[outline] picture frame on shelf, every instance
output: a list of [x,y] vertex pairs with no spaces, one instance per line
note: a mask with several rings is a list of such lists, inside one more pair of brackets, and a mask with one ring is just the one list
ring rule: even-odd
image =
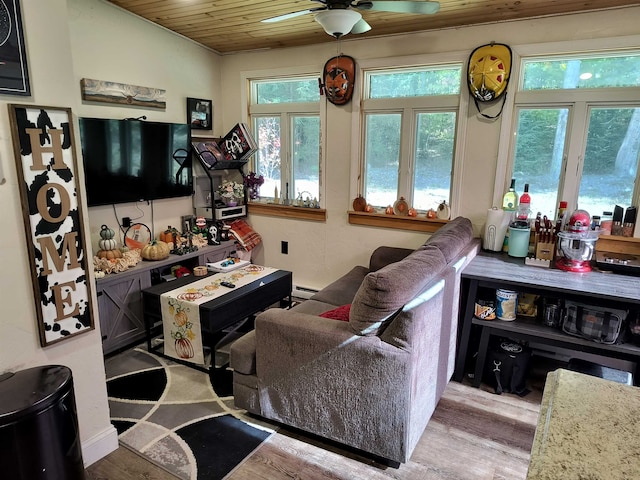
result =
[[187,99],[187,123],[189,123],[192,129],[207,130],[212,130],[212,113],[213,109],[211,100],[193,98],[189,97]]

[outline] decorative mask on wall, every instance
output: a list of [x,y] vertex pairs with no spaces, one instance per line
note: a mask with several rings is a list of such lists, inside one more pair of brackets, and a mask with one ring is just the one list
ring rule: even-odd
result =
[[480,111],[479,102],[492,102],[502,97],[502,106],[499,113],[493,117],[486,115],[481,112],[481,115],[487,118],[495,118],[500,115],[506,99],[507,87],[510,75],[512,56],[511,49],[506,45],[493,42],[490,44],[481,46],[474,49],[470,56],[468,67],[468,85],[469,91],[479,111]]
[[323,72],[323,77],[320,81],[321,94],[326,94],[328,101],[335,105],[343,105],[348,103],[352,97],[355,79],[355,61],[351,56],[339,55],[328,60],[325,64]]

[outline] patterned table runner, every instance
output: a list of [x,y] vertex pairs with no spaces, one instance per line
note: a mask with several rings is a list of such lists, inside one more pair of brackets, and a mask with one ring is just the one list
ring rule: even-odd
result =
[[163,294],[160,298],[164,338],[164,355],[201,365],[205,364],[199,309],[199,305],[229,293],[232,289],[222,286],[221,282],[228,282],[234,284],[237,288],[251,283],[276,271],[278,269],[256,265],[250,265],[231,272],[219,273],[194,282]]

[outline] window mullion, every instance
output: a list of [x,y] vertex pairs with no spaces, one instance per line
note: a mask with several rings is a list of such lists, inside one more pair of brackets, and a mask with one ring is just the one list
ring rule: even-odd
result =
[[570,117],[568,122],[567,129],[569,136],[567,140],[567,147],[565,161],[564,175],[561,179],[561,188],[559,200],[566,200],[569,204],[569,210],[572,211],[576,208],[586,146],[586,136],[588,128],[588,109],[585,102],[576,102],[569,112]]
[[401,143],[399,163],[398,167],[399,171],[398,182],[398,198],[403,197],[410,205],[412,202],[412,189],[413,153],[415,142],[415,112],[409,107],[403,109],[402,113],[401,132]]

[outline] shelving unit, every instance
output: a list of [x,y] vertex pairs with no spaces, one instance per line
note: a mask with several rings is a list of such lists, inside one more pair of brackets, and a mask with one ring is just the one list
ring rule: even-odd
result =
[[161,275],[170,271],[173,265],[183,265],[191,269],[195,266],[219,261],[231,255],[235,250],[234,241],[227,241],[215,246],[206,246],[196,251],[183,255],[171,255],[166,259],[158,261],[142,261],[137,265],[124,272],[109,275],[96,280],[96,288],[104,354],[108,354],[122,348],[144,340],[146,334],[143,313],[142,291],[161,281]]
[[476,387],[480,384],[490,336],[499,335],[589,353],[636,362],[635,382],[640,381],[640,347],[631,343],[610,345],[598,343],[569,335],[556,328],[548,327],[520,317],[511,322],[497,320],[487,321],[474,318],[474,306],[479,288],[504,289],[539,295],[548,298],[570,300],[601,307],[640,310],[640,277],[601,272],[577,273],[555,269],[525,266],[522,259],[514,259],[503,254],[481,253],[462,271],[460,322],[460,333],[454,380],[462,381],[468,356],[470,345],[471,330],[474,325],[481,330],[473,382]]

